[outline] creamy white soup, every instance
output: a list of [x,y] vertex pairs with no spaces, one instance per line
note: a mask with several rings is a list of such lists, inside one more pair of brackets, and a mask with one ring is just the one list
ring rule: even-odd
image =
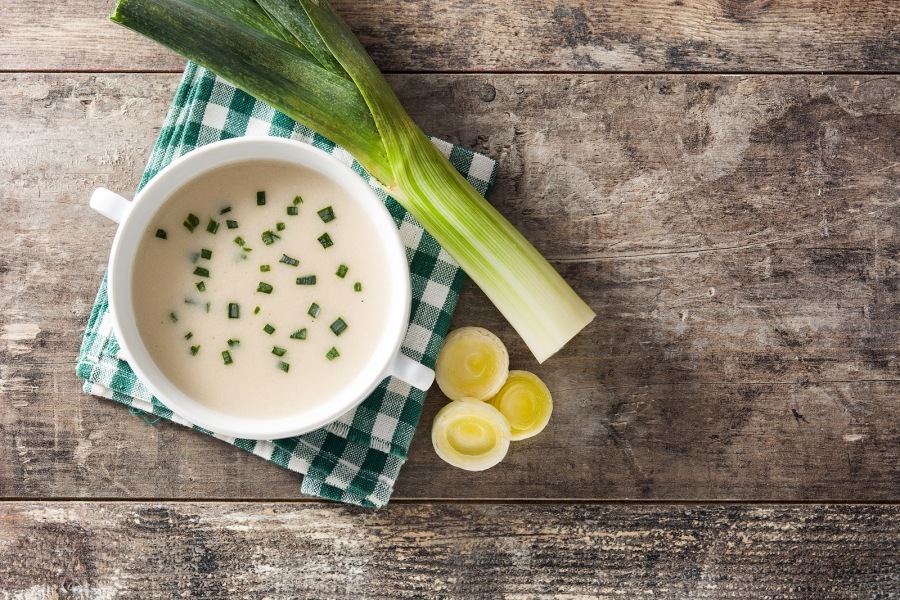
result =
[[216,169],[193,180],[165,202],[144,235],[137,252],[132,287],[139,333],[157,366],[182,392],[210,407],[238,417],[256,419],[280,418],[331,396],[348,384],[370,359],[382,334],[390,291],[382,274],[386,258],[374,224],[362,211],[353,209],[353,200],[337,184],[308,169],[273,161],[260,161]]

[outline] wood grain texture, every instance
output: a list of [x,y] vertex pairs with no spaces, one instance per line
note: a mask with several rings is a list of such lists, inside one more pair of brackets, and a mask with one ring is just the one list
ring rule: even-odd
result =
[[[731,72],[837,71],[880,72],[900,69],[900,6],[893,0],[689,0],[622,2],[516,0],[469,2],[461,0],[385,1],[335,0],[334,4],[384,71],[702,71]],[[6,3],[0,31],[0,71],[60,71],[181,70],[182,58],[107,20],[115,0],[72,0],[50,6],[31,0]]]
[[[900,359],[897,352],[900,231],[897,222],[900,193],[900,77],[838,76],[396,75],[390,79],[411,113],[427,132],[491,155],[502,163],[493,201],[553,261],[599,314],[598,319],[557,356],[539,367],[490,303],[470,284],[464,292],[454,325],[477,324],[495,330],[509,346],[513,368],[533,369],[548,383],[556,399],[556,412],[545,434],[514,446],[507,460],[484,477],[453,469],[437,460],[428,442],[429,421],[445,400],[433,389],[395,498],[539,498],[779,500],[896,500],[900,494]],[[0,144],[0,388],[0,497],[296,498],[298,477],[214,440],[162,423],[151,427],[112,403],[81,394],[73,363],[115,228],[87,208],[88,193],[98,185],[125,192],[135,187],[177,82],[177,74],[104,75],[26,74],[1,76]]]
[[505,506],[474,504],[452,505],[400,505],[374,512],[330,505],[211,503],[144,504],[112,503],[14,503],[0,504],[0,598],[268,598],[492,598],[682,598],[711,599],[774,598],[890,598],[900,586],[900,563],[895,552],[900,532],[900,509],[895,506],[591,506],[555,505]]

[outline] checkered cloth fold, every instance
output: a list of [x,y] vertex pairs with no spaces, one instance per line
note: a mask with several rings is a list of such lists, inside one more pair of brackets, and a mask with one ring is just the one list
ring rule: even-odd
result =
[[[386,378],[361,405],[321,429],[295,437],[268,441],[256,441],[212,434],[178,416],[150,394],[121,356],[111,326],[105,276],[89,318],[77,364],[77,374],[85,380],[84,391],[128,405],[133,413],[167,419],[215,437],[293,471],[304,474],[301,487],[303,493],[364,506],[381,507],[388,502],[420,416],[425,394],[392,377]],[[410,323],[402,347],[403,354],[432,368],[447,331],[465,275],[460,268],[425,230],[363,170],[345,150],[195,64],[188,64],[145,171],[140,187],[174,159],[195,148],[222,139],[253,135],[265,135],[299,140],[331,153],[366,179],[384,201],[400,232],[410,265],[413,294]],[[496,174],[496,161],[439,140],[433,140],[456,168],[486,197]]]

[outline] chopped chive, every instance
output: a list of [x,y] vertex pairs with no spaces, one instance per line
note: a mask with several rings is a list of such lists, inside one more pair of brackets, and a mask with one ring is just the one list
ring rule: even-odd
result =
[[219,223],[214,220],[211,217],[206,228],[208,232],[213,234],[217,233],[219,227]]
[[296,195],[294,199],[293,198],[293,203],[295,206],[299,204],[303,203],[302,197],[300,195]]
[[332,347],[326,354],[326,358],[329,360],[333,360],[338,357],[340,356],[340,355],[336,348]]
[[234,243],[242,247],[246,244],[245,240],[240,236],[236,236],[238,237],[234,238]]
[[208,269],[207,269],[203,267],[196,267],[193,273],[194,275],[202,277],[207,277],[207,279],[210,275]]
[[266,264],[262,264],[261,266],[260,264],[260,271],[263,272],[269,272],[271,269],[270,265]]
[[199,351],[200,347],[200,345],[190,346],[190,351],[191,355],[195,356]]
[[239,304],[235,303],[228,303],[228,318],[235,319],[239,318]]
[[327,248],[333,245],[333,242],[328,233],[324,233],[318,238],[317,238],[320,243],[323,247],[323,248]]
[[195,228],[199,225],[200,221],[198,217],[191,212],[187,217],[183,223],[186,228],[191,232],[193,232]]
[[275,332],[275,328],[269,324],[266,324],[263,329],[267,334],[271,335]]
[[200,256],[201,258],[206,259],[211,259],[212,255],[212,251],[208,249],[201,249]]
[[344,278],[349,270],[347,266],[343,264],[341,264],[338,268],[336,272],[336,275],[341,278]]
[[303,328],[296,331],[290,335],[291,340],[292,339],[305,340],[307,337],[307,328]]
[[205,305],[205,310],[208,314],[209,313],[211,308],[211,304],[210,302],[206,302]]
[[231,206],[227,206],[227,207],[221,209],[219,214],[222,215],[229,213],[232,209]]
[[156,237],[165,240],[167,239],[167,233],[165,230],[161,229],[157,229],[156,233]]
[[271,294],[273,290],[273,286],[267,283],[263,282],[259,282],[257,290],[259,292],[267,294]]
[[316,285],[316,275],[308,275],[306,276],[299,277],[295,280],[297,285]]
[[221,354],[225,365],[233,364],[233,360],[228,350],[223,350]]
[[356,292],[360,292],[362,291],[362,287],[361,282],[358,281],[354,283],[354,291]]
[[228,229],[234,229],[238,228],[238,222],[234,220],[226,220],[226,224]]
[[266,195],[265,191],[259,191],[256,193],[257,201],[257,206],[261,206],[266,204]]
[[283,222],[277,222],[276,225],[276,230],[279,231],[283,231],[286,227],[285,223]]
[[239,255],[240,260],[246,260],[248,259],[248,255],[245,253],[243,253]]
[[192,252],[191,255],[190,260],[192,264],[196,264],[199,261],[200,257],[200,253],[198,252]]
[[330,325],[330,328],[336,336],[340,336],[347,328],[348,326],[344,320],[340,317]]
[[251,252],[253,249],[249,247],[245,246],[241,249],[245,252]]
[[320,311],[320,307],[317,303],[313,302],[310,306],[308,310],[308,314],[315,319],[318,315]]
[[197,300],[194,299],[190,297],[186,297],[184,300],[184,303],[190,305],[196,305],[198,304]]
[[197,281],[195,285],[199,292],[204,292],[206,288],[205,283],[202,281]]
[[286,210],[287,215],[290,216],[297,216],[298,214],[298,210],[297,206],[288,206]]
[[279,361],[278,364],[278,368],[284,372],[286,373],[289,371],[290,365],[287,363],[283,361]]
[[268,245],[272,245],[277,239],[280,239],[280,236],[274,233],[270,230],[266,230],[261,234],[261,238],[264,244]]
[[169,315],[170,320],[173,322],[178,322],[178,318],[175,312],[170,312]]
[[285,349],[277,346],[274,346],[272,350],[272,354],[273,354],[280,357],[285,355],[286,351]]
[[323,222],[327,223],[335,219],[335,215],[333,210],[331,206],[322,209],[317,212]]
[[184,338],[185,340],[189,340],[193,337],[193,333],[191,332],[189,332],[185,334]]
[[240,343],[239,339],[234,338],[227,340],[227,343],[230,348],[234,348],[239,347]]
[[256,306],[254,310],[254,315],[258,314],[260,311],[260,307],[258,306]]
[[283,254],[279,262],[293,266],[298,266],[300,261],[285,254]]

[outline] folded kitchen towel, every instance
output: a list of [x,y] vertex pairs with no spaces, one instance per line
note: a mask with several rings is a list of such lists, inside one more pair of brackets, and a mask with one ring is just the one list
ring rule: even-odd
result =
[[[310,433],[280,440],[258,441],[212,434],[180,417],[151,395],[122,358],[111,327],[106,281],[104,277],[89,319],[77,363],[77,375],[85,379],[84,391],[130,406],[132,413],[146,413],[175,422],[220,439],[288,469],[303,474],[301,492],[368,507],[381,507],[388,502],[420,417],[425,393],[389,376],[363,403],[331,424]],[[141,187],[174,159],[198,147],[222,139],[253,135],[264,135],[294,139],[328,151],[369,181],[389,209],[405,244],[411,272],[413,295],[409,326],[402,347],[403,354],[432,368],[447,332],[465,274],[428,233],[360,167],[345,150],[195,64],[188,64],[141,181]],[[496,161],[448,143],[432,140],[482,195],[489,194],[496,172]]]

